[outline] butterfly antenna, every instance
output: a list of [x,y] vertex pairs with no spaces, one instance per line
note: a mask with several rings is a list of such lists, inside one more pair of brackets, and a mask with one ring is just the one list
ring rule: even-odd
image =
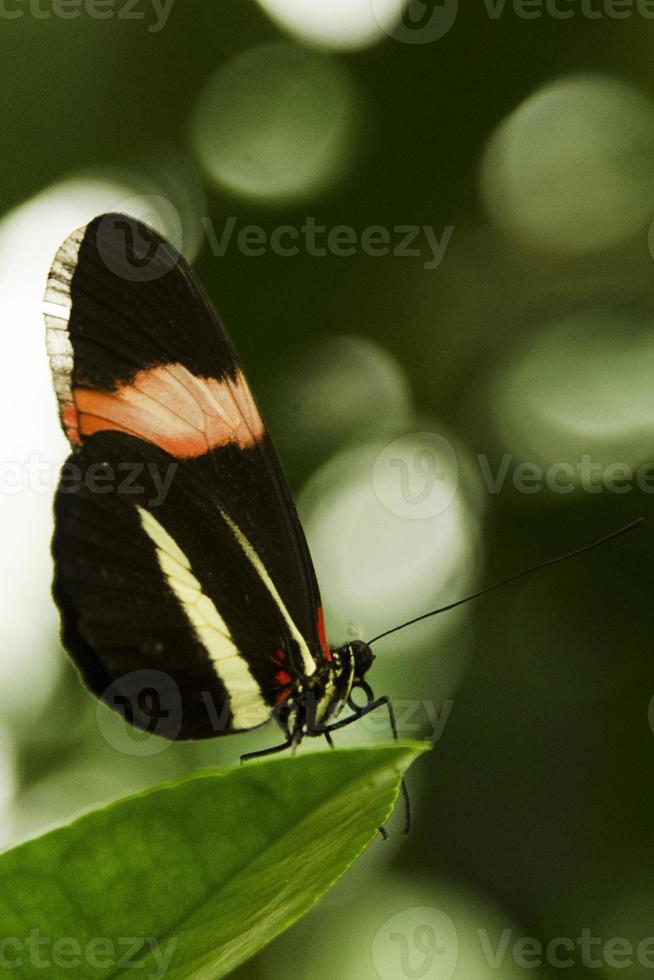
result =
[[383,632],[367,642],[368,646],[387,636],[423,620],[455,608],[477,598],[501,588],[519,579],[548,567],[564,562],[601,546],[632,531],[644,523],[644,518],[638,518],[625,526],[591,543],[576,549],[573,551],[547,560],[519,572],[463,598],[417,617]]

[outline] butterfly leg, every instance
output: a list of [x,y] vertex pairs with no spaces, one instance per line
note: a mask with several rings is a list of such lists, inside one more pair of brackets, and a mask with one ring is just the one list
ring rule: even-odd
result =
[[254,751],[241,755],[240,760],[241,764],[250,759],[262,757],[274,754],[283,751],[288,748],[294,746],[294,739],[290,735],[284,743],[268,748]]
[[288,724],[288,720],[285,716],[281,721],[281,725],[286,736],[285,742],[265,749],[257,750],[245,754],[240,757],[241,764],[249,759],[258,758],[278,753],[290,748],[292,753],[294,753],[302,739],[303,733],[301,718],[297,715],[292,731]]

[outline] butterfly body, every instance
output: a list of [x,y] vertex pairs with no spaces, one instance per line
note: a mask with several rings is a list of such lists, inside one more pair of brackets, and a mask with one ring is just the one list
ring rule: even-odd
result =
[[304,732],[308,734],[323,734],[330,722],[339,717],[343,709],[351,698],[353,688],[361,685],[374,657],[369,647],[361,641],[354,641],[343,646],[331,649],[331,661],[327,663],[315,674],[301,682],[293,691],[289,701],[292,723],[284,717],[281,725],[288,734]]
[[[360,640],[334,648],[327,643],[317,582],[302,528],[274,449],[229,338],[185,260],[158,233],[126,215],[105,214],[72,234],[56,254],[44,296],[48,347],[62,425],[73,450],[64,467],[55,500],[53,595],[60,611],[63,641],[89,690],[136,726],[171,739],[204,739],[256,728],[274,717],[291,745],[306,735],[327,735],[347,704],[357,718],[374,700],[363,678],[374,657]],[[358,686],[369,692],[368,705],[357,709],[351,694]]]

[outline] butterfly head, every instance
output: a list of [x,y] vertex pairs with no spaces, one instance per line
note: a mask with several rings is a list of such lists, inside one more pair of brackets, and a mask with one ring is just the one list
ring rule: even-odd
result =
[[375,657],[369,645],[360,640],[354,640],[348,644],[346,650],[349,655],[353,669],[353,683],[355,685],[361,682],[371,667]]

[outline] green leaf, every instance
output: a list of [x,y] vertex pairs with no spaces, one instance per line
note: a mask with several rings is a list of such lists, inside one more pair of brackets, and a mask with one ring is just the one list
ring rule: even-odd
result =
[[219,771],[202,772],[108,806],[0,856],[0,965],[20,978],[121,977],[129,964],[139,965],[140,978],[218,978],[233,970],[306,912],[377,835],[377,828],[386,821],[396,798],[402,773],[426,746],[414,742],[316,753]]

